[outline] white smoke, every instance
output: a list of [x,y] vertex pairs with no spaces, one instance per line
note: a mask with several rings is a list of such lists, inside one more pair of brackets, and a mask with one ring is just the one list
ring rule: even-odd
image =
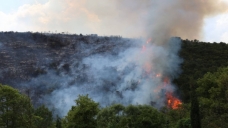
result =
[[[88,94],[95,101],[100,103],[102,107],[116,103],[120,103],[125,105],[132,104],[151,104],[152,101],[155,107],[159,108],[165,105],[166,98],[162,92],[163,88],[172,92],[176,89],[172,86],[162,87],[164,76],[171,78],[169,79],[176,78],[180,72],[179,66],[182,61],[178,56],[178,51],[180,50],[181,42],[180,38],[173,38],[167,43],[169,47],[165,48],[154,44],[147,44],[145,40],[131,40],[129,47],[123,50],[117,50],[122,48],[112,49],[118,51],[118,55],[111,55],[106,48],[104,53],[91,55],[82,59],[82,63],[76,67],[72,65],[70,68],[72,75],[65,75],[64,71],[60,77],[50,72],[47,74],[34,79],[31,83],[41,83],[43,79],[43,85],[52,85],[54,89],[51,94],[42,97],[43,101],[41,102],[45,102],[50,106],[54,107],[58,114],[62,116],[66,115],[71,106],[75,104],[74,101],[78,96]],[[69,83],[75,79],[81,79],[75,82],[71,85]],[[93,49],[87,47],[86,51],[89,51]]]

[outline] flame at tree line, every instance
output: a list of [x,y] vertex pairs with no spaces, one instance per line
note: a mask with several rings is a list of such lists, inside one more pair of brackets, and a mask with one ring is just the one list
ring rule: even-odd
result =
[[[179,107],[182,103],[182,102],[172,94],[174,93],[170,91],[166,91],[166,95],[165,93],[166,97],[167,107],[174,109],[178,109]],[[164,86],[169,86],[170,84],[168,83],[170,83],[168,78],[165,78],[164,81]]]
[[[165,98],[166,96],[165,100],[166,100],[165,102],[167,103],[165,103],[168,108],[174,109],[178,109],[182,103],[181,100],[174,96],[173,91],[171,90],[166,90],[167,86],[171,86],[170,81],[170,80],[167,76],[165,77],[160,73],[156,73],[153,77],[152,75],[153,79],[155,77],[161,79],[162,79],[163,83],[163,85],[158,85],[157,89],[152,91],[157,93],[161,92],[165,93]],[[152,71],[153,73],[152,69],[152,65],[148,62],[145,63],[143,68],[145,69],[146,75],[149,75]],[[147,50],[146,45],[149,45],[152,40],[150,37],[146,42],[147,43],[142,46],[142,52],[145,52]],[[157,98],[158,100],[161,98]]]

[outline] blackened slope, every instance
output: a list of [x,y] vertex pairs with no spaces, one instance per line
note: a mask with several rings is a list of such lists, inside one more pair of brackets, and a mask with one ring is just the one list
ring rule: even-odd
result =
[[[51,79],[49,84],[47,81],[40,81],[45,78],[40,78],[51,72],[52,76],[54,74],[56,78],[64,76],[75,77],[75,79],[68,81],[68,86],[78,83],[88,82],[88,77],[84,71],[89,66],[82,63],[82,59],[89,56],[99,54],[108,54],[112,56],[117,56],[120,50],[122,51],[130,45],[131,45],[129,39],[124,39],[118,36],[108,37],[101,37],[94,35],[89,35],[85,36],[81,35],[54,34],[46,33],[34,33],[28,32],[24,33],[10,32],[1,32],[0,35],[0,83],[7,84],[20,89],[22,92],[29,93],[34,101],[38,100],[41,96],[47,93],[51,93],[53,91],[57,88],[61,88],[61,82],[60,85],[56,85],[48,86],[52,84]],[[30,81],[34,81],[34,77],[40,80],[35,83]],[[75,70],[73,72],[69,69],[73,68]]]

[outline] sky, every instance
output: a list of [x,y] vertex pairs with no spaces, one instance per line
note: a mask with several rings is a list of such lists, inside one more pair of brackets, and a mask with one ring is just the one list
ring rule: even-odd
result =
[[[147,9],[138,11],[136,8],[140,4],[138,1],[137,5],[126,3],[130,6],[127,7],[133,8],[129,13],[122,13],[130,10],[125,10],[124,7],[125,3],[121,4],[117,3],[121,0],[64,0],[0,0],[0,31],[13,31],[24,32],[28,31],[37,32],[64,32],[80,34],[97,34],[101,36],[119,35],[125,37],[144,37],[146,34],[145,28],[149,25],[143,22],[147,19],[143,13],[149,13]],[[228,42],[228,8],[225,12],[208,17],[205,18],[204,23],[202,27],[202,36],[199,40],[207,42]],[[228,0],[216,0],[221,1],[228,3]]]

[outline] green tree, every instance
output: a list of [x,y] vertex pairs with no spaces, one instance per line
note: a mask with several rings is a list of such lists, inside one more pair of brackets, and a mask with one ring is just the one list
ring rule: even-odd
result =
[[[182,118],[184,119],[180,119],[177,123],[176,128],[191,128],[191,122],[190,118]],[[196,126],[195,128],[197,128]]]
[[97,120],[97,124],[98,128],[119,128],[121,127],[121,123],[120,123],[123,118],[124,112],[125,107],[123,105],[119,104],[115,104],[109,107],[104,108],[98,113]]
[[225,128],[228,127],[228,121],[227,123],[228,115],[228,67],[224,67],[226,68],[219,68],[217,72],[211,73],[210,72],[205,74],[203,78],[199,79],[197,82],[199,86],[197,89],[197,93],[198,93],[200,97],[199,96],[202,118],[202,126],[210,128],[217,127]]
[[114,104],[114,105],[104,108],[99,112],[97,118],[97,122],[98,128],[123,128],[127,127],[132,128],[138,128],[142,127],[143,128],[156,127],[161,128],[165,126],[165,119],[163,114],[151,106],[145,105],[130,105],[125,107],[122,105],[118,104]]
[[174,83],[179,87],[180,91],[180,98],[181,96],[183,102],[189,102],[190,104],[191,100],[190,87],[190,83],[189,79],[190,75],[192,77],[194,81],[197,81],[198,79],[203,77],[207,72],[212,72],[210,73],[216,72],[216,70],[220,67],[228,66],[227,56],[228,54],[228,44],[222,43],[214,43],[200,42],[196,42],[188,40],[182,40],[182,48],[181,48],[179,53],[180,57],[184,59],[183,63],[181,65],[182,72],[180,76],[178,78],[174,79]]
[[178,109],[171,109],[167,107],[163,107],[161,110],[161,112],[165,114],[166,122],[166,128],[173,128],[177,127],[178,128],[183,128],[178,126],[188,126],[187,122],[184,120],[190,119],[190,104],[186,104],[182,103],[179,107]]
[[200,113],[199,106],[198,97],[196,95],[194,90],[192,90],[191,97],[191,115],[190,113],[191,120],[191,124],[192,128],[201,128],[201,122]]
[[53,121],[52,112],[47,108],[43,105],[39,107],[35,110],[34,115],[37,117],[35,121],[35,126],[38,128],[49,128],[53,127]]
[[121,122],[122,127],[129,127],[133,128],[146,127],[154,127],[161,128],[165,126],[165,119],[163,114],[159,112],[154,108],[151,106],[145,105],[141,105],[133,106],[135,105],[130,105],[126,107],[124,111],[124,117]]
[[0,84],[0,127],[15,128],[23,127],[24,128],[33,128],[34,126],[33,119],[34,121],[33,108],[30,101],[30,99],[26,96],[21,94],[15,89],[9,86]]
[[62,123],[61,119],[57,114],[56,121],[56,128],[62,128]]
[[95,102],[91,99],[87,96],[89,95],[83,96],[79,95],[79,98],[74,102],[76,102],[76,106],[73,106],[71,109],[68,113],[64,120],[64,126],[67,128],[95,128],[97,126],[96,119],[97,114],[99,111],[99,107],[98,109],[99,104]]
[[196,87],[196,82],[192,79],[194,78],[190,78],[191,94],[191,110],[190,114],[191,120],[191,127],[194,128],[201,128],[201,122],[200,113],[199,106],[198,97],[195,91]]

